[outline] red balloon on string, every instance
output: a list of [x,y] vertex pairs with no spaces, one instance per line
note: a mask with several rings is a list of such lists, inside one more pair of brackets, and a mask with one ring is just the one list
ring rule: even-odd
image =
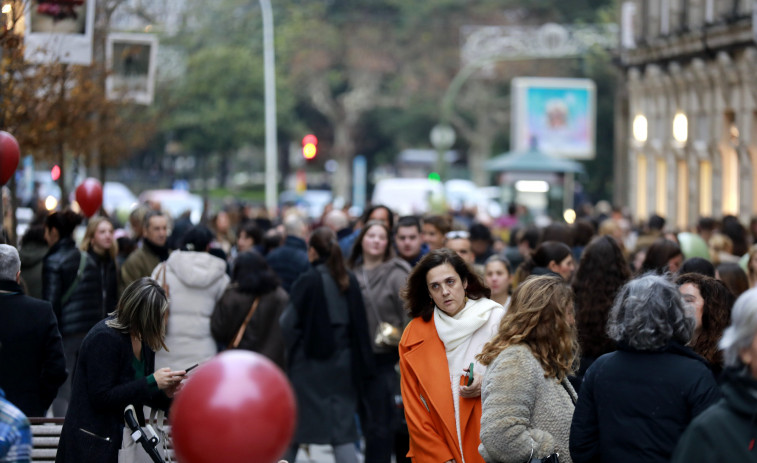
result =
[[174,447],[178,461],[185,463],[228,462],[249,462],[274,463],[283,455],[290,443],[294,429],[296,412],[294,395],[285,374],[272,362],[260,354],[242,350],[230,350],[220,354],[199,368],[186,381],[173,403],[170,414]]
[[92,217],[102,205],[103,197],[102,185],[97,179],[91,178],[87,178],[76,188],[75,193],[76,199],[83,213],[88,217]]
[[9,133],[4,131],[0,131],[0,186],[5,185],[14,173],[18,165],[20,157],[20,148],[18,143],[14,136]]

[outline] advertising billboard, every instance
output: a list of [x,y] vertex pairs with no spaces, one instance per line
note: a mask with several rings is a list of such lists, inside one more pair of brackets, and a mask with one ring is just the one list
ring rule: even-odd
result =
[[153,102],[158,41],[157,37],[151,34],[123,33],[109,34],[106,51],[106,56],[110,73],[106,81],[106,87],[108,98],[122,101],[126,100],[141,104],[149,105]]
[[94,0],[32,0],[26,5],[25,18],[25,59],[30,62],[39,64],[54,63],[60,63],[84,65],[92,65],[92,46],[95,4]]
[[596,105],[596,95],[595,84],[590,79],[522,77],[513,79],[511,86],[512,101],[511,130],[511,149],[517,151],[527,151],[534,142],[541,151],[556,157],[579,159],[593,159],[595,155]]

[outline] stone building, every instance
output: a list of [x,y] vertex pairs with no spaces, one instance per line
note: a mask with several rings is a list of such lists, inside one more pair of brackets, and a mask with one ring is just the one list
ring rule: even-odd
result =
[[665,216],[671,226],[683,229],[692,227],[700,216],[720,217],[727,214],[737,215],[744,224],[757,212],[757,86],[757,60],[752,17],[754,6],[753,0],[636,0],[624,2],[621,9],[621,45],[619,55],[624,80],[616,108],[616,202],[628,205],[635,219],[644,219],[654,212]]

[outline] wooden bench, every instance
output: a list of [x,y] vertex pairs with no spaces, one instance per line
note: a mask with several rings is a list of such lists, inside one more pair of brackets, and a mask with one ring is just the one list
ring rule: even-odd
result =
[[[32,437],[32,462],[51,463],[55,461],[58,446],[62,429],[64,418],[33,417],[29,419],[31,425]],[[169,436],[168,443],[168,457],[167,461],[175,461],[174,453],[170,436],[171,431],[170,426],[166,425],[165,428]]]

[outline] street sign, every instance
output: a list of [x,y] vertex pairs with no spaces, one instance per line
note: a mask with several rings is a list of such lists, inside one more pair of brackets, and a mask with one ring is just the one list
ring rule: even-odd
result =
[[433,147],[438,150],[445,151],[451,148],[455,144],[456,136],[454,129],[449,124],[440,123],[433,127],[430,133],[430,140]]

